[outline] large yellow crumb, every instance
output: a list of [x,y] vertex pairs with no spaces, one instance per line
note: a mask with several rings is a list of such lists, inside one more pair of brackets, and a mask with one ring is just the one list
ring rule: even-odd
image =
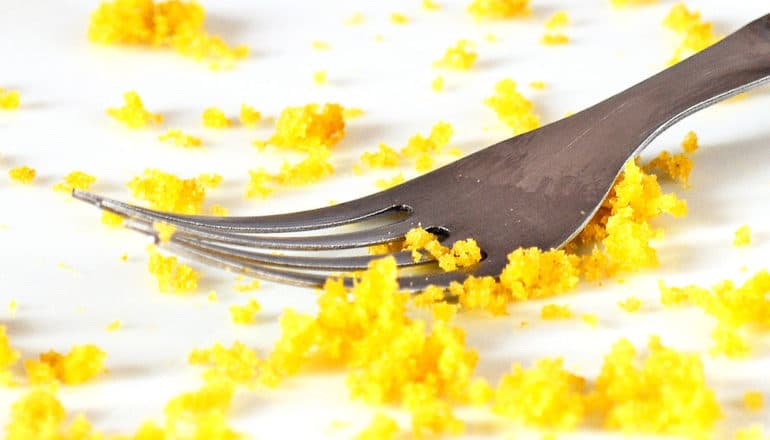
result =
[[164,256],[151,244],[147,249],[149,258],[148,261],[148,270],[157,280],[159,291],[166,293],[186,293],[196,291],[200,274],[191,267],[178,262],[177,257],[173,256]]
[[301,150],[313,150],[322,147],[332,147],[345,136],[345,120],[343,116],[343,108],[339,104],[327,103],[322,106],[318,104],[310,104],[299,107],[287,107],[282,112],[276,123],[275,134],[269,139],[269,143],[279,146],[297,148]]
[[210,107],[206,108],[202,114],[202,121],[204,127],[221,129],[224,128],[228,128],[232,126],[232,122],[219,107]]
[[[5,428],[5,440],[55,439],[72,440],[88,439],[91,437],[76,437],[68,435],[73,426],[76,426],[74,420],[69,430],[64,426],[67,416],[66,411],[52,391],[41,388],[31,390],[12,404],[9,422]],[[77,423],[82,425],[83,421]]]
[[130,91],[123,94],[125,104],[121,107],[107,109],[107,115],[122,123],[130,128],[144,128],[150,125],[160,124],[163,120],[163,115],[149,112],[145,107],[138,93],[134,91]]
[[511,371],[502,378],[496,390],[493,410],[497,413],[509,418],[523,422],[529,425],[566,430],[573,429],[583,418],[588,410],[584,393],[585,379],[568,372],[563,367],[561,358],[555,359],[540,359],[531,369],[526,370],[518,364],[513,365]]
[[104,0],[92,14],[88,31],[88,37],[92,42],[110,45],[140,45],[156,48],[169,46],[181,54],[202,61],[206,61],[212,69],[231,67],[235,62],[248,56],[249,50],[248,46],[230,46],[221,37],[209,34],[204,27],[206,16],[204,8],[198,3],[193,1],[175,0],[158,1],[150,0]]
[[54,191],[67,193],[71,193],[74,189],[83,190],[88,190],[97,179],[93,176],[81,171],[73,171],[65,176],[62,181],[53,185]]
[[391,23],[399,25],[403,25],[408,23],[409,22],[409,18],[405,15],[401,13],[397,12],[392,12],[394,13],[391,13],[389,18]]
[[697,355],[678,352],[661,344],[658,338],[652,337],[648,345],[649,353],[645,359],[638,361],[635,347],[628,341],[624,339],[615,344],[609,354],[605,357],[604,364],[595,384],[595,389],[591,397],[591,403],[602,415],[605,427],[629,433],[672,434],[690,437],[698,437],[707,434],[722,414],[714,393],[707,385],[701,360]]
[[229,309],[233,322],[239,324],[251,324],[255,322],[257,313],[261,310],[260,304],[256,300],[252,299],[242,306],[233,305]]
[[155,169],[146,169],[142,175],[134,177],[127,185],[134,197],[147,202],[151,208],[166,211],[183,214],[200,214],[207,188],[216,187],[221,181],[221,176],[202,174],[196,178],[183,179],[171,174]]
[[30,184],[35,179],[36,175],[36,170],[25,165],[13,168],[8,171],[8,174],[11,180],[23,184]]
[[451,248],[443,246],[435,235],[417,226],[406,233],[404,244],[404,250],[412,250],[412,256],[415,261],[419,261],[422,257],[419,251],[422,249],[426,250],[432,257],[438,261],[439,267],[445,271],[451,271],[461,267],[468,267],[474,265],[480,261],[482,257],[481,250],[474,239],[459,240],[454,243]]
[[473,0],[466,10],[478,20],[486,18],[492,19],[508,18],[528,16],[531,13],[530,0]]
[[547,320],[568,319],[573,317],[572,310],[566,305],[548,304],[543,306],[541,310],[541,319]]
[[168,142],[180,147],[190,148],[199,147],[203,144],[200,138],[185,133],[179,129],[169,129],[166,133],[159,135],[158,139],[163,142]]
[[484,103],[493,109],[497,114],[499,119],[511,128],[514,135],[517,135],[532,130],[540,126],[540,119],[534,112],[534,104],[517,91],[517,83],[510,79],[504,79],[495,84],[495,94],[485,99]]
[[0,109],[5,110],[14,110],[18,108],[20,104],[20,93],[17,91],[4,89],[0,86]]
[[667,151],[663,151],[649,163],[646,169],[657,169],[662,171],[673,180],[677,181],[686,187],[689,185],[689,179],[693,166],[692,160],[685,154],[671,154]]
[[353,440],[394,440],[399,432],[398,424],[392,419],[380,413],[377,413],[369,425],[362,431],[355,436]]
[[257,125],[261,120],[262,116],[261,112],[257,111],[251,106],[247,104],[243,103],[240,108],[240,113],[239,117],[240,123],[244,126],[249,127],[253,127]]
[[19,352],[10,345],[10,340],[6,333],[6,327],[0,324],[0,386],[9,386],[15,384],[10,370],[8,369],[17,362],[20,356]]
[[750,244],[751,240],[751,228],[747,225],[742,225],[735,231],[734,236],[733,242],[734,246],[746,246]]
[[547,29],[551,30],[561,28],[567,26],[569,23],[569,17],[566,11],[561,10],[552,14],[546,21],[544,25]]
[[434,66],[457,70],[470,70],[478,58],[478,54],[474,49],[474,45],[471,41],[464,39],[460,39],[455,45],[448,48],[441,59],[434,62]]
[[68,354],[61,354],[53,350],[40,354],[38,360],[30,359],[24,361],[24,366],[31,384],[43,384],[57,382],[72,385],[80,384],[89,381],[105,371],[104,360],[107,354],[92,343],[85,345],[74,345]]
[[256,352],[237,340],[228,348],[219,343],[205,349],[195,349],[189,354],[188,362],[193,365],[203,365],[208,367],[203,377],[208,381],[220,379],[226,379],[238,384],[250,385],[256,380],[261,362]]
[[664,19],[663,24],[680,35],[681,41],[669,63],[674,64],[689,56],[706,48],[717,42],[720,38],[714,33],[712,24],[708,22],[703,21],[699,12],[688,10],[686,6],[682,3],[678,3],[672,7],[669,13]]
[[766,270],[760,270],[741,285],[737,285],[729,280],[722,281],[708,289],[694,285],[690,285],[682,287],[670,287],[660,282],[661,301],[664,305],[669,306],[686,303],[691,303],[701,308],[717,320],[717,324],[712,335],[716,345],[712,350],[712,354],[723,354],[729,357],[741,357],[747,355],[750,348],[740,332],[744,328],[750,326],[761,326],[770,321],[770,273]]
[[757,391],[749,391],[744,394],[743,399],[744,407],[751,411],[760,411],[764,406],[764,396],[761,392]]
[[399,153],[386,144],[380,143],[376,152],[364,152],[360,158],[361,162],[371,168],[392,168],[397,166],[399,162]]
[[284,161],[279,172],[275,177],[280,183],[291,185],[304,185],[316,182],[324,177],[330,175],[334,172],[334,168],[329,160],[330,154],[329,150],[323,147],[319,147],[309,152],[306,158],[294,164]]

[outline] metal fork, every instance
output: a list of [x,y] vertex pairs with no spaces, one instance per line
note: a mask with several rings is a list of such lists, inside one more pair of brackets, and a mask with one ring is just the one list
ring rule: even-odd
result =
[[[560,248],[583,228],[601,204],[626,161],[635,156],[665,129],[692,113],[770,80],[770,14],[754,21],[705,50],[604,101],[574,115],[494,145],[393,188],[335,206],[284,214],[253,217],[220,217],[177,215],[138,207],[75,189],[72,196],[127,218],[127,226],[156,237],[153,222],[162,222],[177,227],[170,241],[159,244],[176,252],[256,277],[299,285],[318,286],[332,273],[364,269],[370,261],[383,255],[355,255],[343,256],[280,254],[274,250],[307,251],[357,248],[399,240],[412,228],[420,225],[439,234],[446,245],[473,236],[483,249],[483,260],[471,269],[443,272],[428,258],[415,262],[408,251],[392,253],[400,267],[419,265],[426,270],[414,275],[401,270],[399,280],[403,288],[417,291],[428,285],[445,285],[470,275],[498,275],[507,262],[505,255],[517,247]],[[364,225],[357,230],[319,234],[285,234],[293,232],[317,230],[352,224]],[[401,218],[375,226],[366,226],[366,221],[391,213],[399,213]]]

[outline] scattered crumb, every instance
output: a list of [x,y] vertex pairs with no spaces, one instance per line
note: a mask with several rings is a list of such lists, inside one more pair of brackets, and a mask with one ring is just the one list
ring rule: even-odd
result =
[[178,129],[169,129],[166,133],[159,135],[158,139],[162,142],[168,142],[180,147],[189,148],[200,147],[203,141],[199,138],[185,133]]
[[240,108],[240,112],[239,119],[242,126],[249,127],[254,127],[260,122],[262,118],[262,114],[247,104],[242,103]]
[[330,50],[331,46],[326,42],[318,40],[315,40],[311,42],[311,47],[316,50],[323,51]]
[[485,19],[499,19],[521,17],[527,16],[531,13],[530,0],[473,0],[468,6],[467,11],[478,20]]
[[81,171],[73,171],[64,177],[62,181],[53,185],[54,191],[66,193],[70,193],[75,189],[86,191],[90,188],[97,179],[93,176]]
[[561,10],[556,12],[549,17],[544,24],[546,28],[550,30],[566,27],[569,23],[569,17],[566,11]]
[[409,22],[409,18],[405,15],[401,13],[395,12],[394,12],[390,14],[389,18],[392,24],[403,25],[408,23]]
[[546,320],[568,319],[573,317],[572,311],[570,309],[568,305],[547,304],[541,308],[541,319]]
[[209,128],[214,128],[219,129],[228,128],[232,126],[232,122],[225,114],[222,110],[216,107],[210,107],[205,109],[202,115],[203,126]]
[[629,313],[633,313],[639,310],[643,302],[637,297],[631,296],[622,301],[618,301],[618,306]]
[[163,115],[149,112],[145,107],[138,93],[134,91],[130,91],[123,94],[125,104],[121,107],[107,109],[107,115],[122,123],[128,127],[134,129],[144,128],[150,125],[155,125],[163,122]]
[[325,85],[327,82],[327,71],[325,70],[320,70],[313,73],[313,80],[316,85]]
[[123,324],[121,320],[115,320],[108,323],[106,327],[107,331],[116,331],[120,329],[121,329]]
[[12,90],[4,89],[0,86],[0,110],[16,110],[20,105],[20,94],[17,90]]
[[444,90],[445,84],[444,77],[440,75],[434,78],[431,83],[431,89],[436,92],[440,92]]
[[365,20],[365,16],[362,12],[358,11],[356,12],[355,12],[350,16],[344,20],[344,24],[349,25],[355,25],[362,24]]
[[457,70],[470,70],[477,60],[478,55],[474,48],[475,45],[469,40],[461,39],[455,45],[448,48],[442,58],[434,62],[434,66]]
[[251,324],[255,322],[257,313],[261,310],[260,304],[254,299],[250,299],[246,304],[241,306],[233,305],[229,309],[233,322],[237,324]]
[[737,229],[734,234],[733,245],[739,247],[744,246],[748,246],[751,241],[751,228],[747,225],[743,225]]
[[36,170],[25,165],[13,168],[8,171],[8,175],[12,181],[22,184],[27,185],[32,183],[36,176]]
[[744,394],[743,399],[744,407],[748,410],[757,412],[764,408],[764,397],[762,393],[758,391],[749,391]]

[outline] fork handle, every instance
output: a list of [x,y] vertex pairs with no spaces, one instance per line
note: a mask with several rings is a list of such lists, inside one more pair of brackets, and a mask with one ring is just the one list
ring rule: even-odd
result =
[[613,97],[597,105],[599,112],[605,115],[604,121],[614,125],[614,129],[637,141],[628,145],[633,151],[616,151],[621,163],[644,148],[660,133],[683,118],[706,107],[770,81],[770,14],[748,24],[717,43]]

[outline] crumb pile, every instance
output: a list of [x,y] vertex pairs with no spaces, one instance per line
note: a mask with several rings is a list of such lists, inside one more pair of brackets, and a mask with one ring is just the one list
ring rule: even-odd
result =
[[202,174],[196,178],[190,178],[184,179],[157,169],[146,169],[142,175],[134,177],[127,185],[133,196],[137,199],[148,202],[149,208],[181,214],[200,214],[204,200],[207,188],[216,188],[222,181],[221,176],[214,174]]
[[92,14],[88,31],[88,37],[92,42],[109,45],[139,45],[153,47],[171,47],[179,53],[197,60],[207,62],[212,69],[232,67],[235,62],[248,56],[249,50],[247,46],[230,46],[220,37],[207,33],[204,27],[206,16],[205,9],[195,1],[171,0],[162,1],[146,0],[104,0]]
[[36,385],[40,384],[61,383],[71,385],[81,384],[89,381],[105,371],[104,362],[106,353],[93,344],[73,346],[68,354],[61,354],[53,350],[40,354],[38,360],[30,359],[23,362],[30,383]]

